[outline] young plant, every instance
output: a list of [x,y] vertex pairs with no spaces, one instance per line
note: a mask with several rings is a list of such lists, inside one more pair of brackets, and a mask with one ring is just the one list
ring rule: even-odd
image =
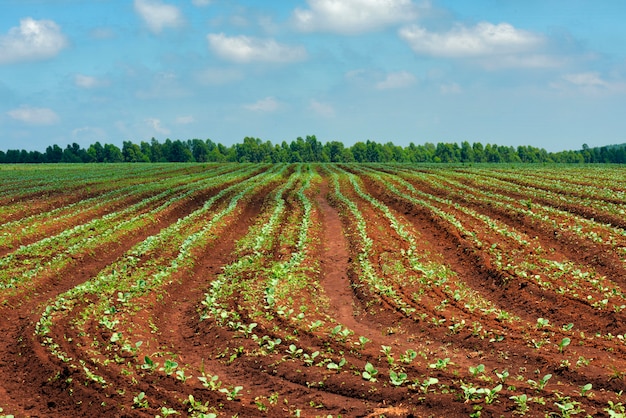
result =
[[134,408],[148,408],[149,406],[148,401],[146,398],[145,392],[140,392],[140,393],[133,397],[133,400]]
[[435,363],[429,364],[429,368],[438,369],[438,370],[442,370],[446,369],[449,364],[451,363],[450,358],[446,358],[442,359],[437,359]]
[[580,388],[580,395],[586,397],[590,397],[592,396],[592,392],[591,394],[590,391],[592,388],[593,387],[591,383],[588,383]]
[[159,370],[164,371],[167,376],[170,376],[175,371],[178,366],[178,363],[169,359],[165,361],[164,365],[165,366]]
[[541,379],[542,380],[536,381],[530,379],[526,382],[539,391],[543,390],[547,384],[547,382],[551,379],[552,375],[553,374],[547,374]]
[[538,318],[537,321],[536,328],[538,329],[545,328],[550,326],[549,323],[550,322],[548,319],[542,318]]
[[306,366],[310,367],[311,366],[314,364],[316,357],[318,357],[320,353],[318,352],[320,351],[316,351],[310,354],[310,355],[306,353],[303,354],[303,360]]
[[368,361],[365,365],[365,369],[362,373],[362,378],[371,382],[375,382],[378,380],[374,377],[378,374],[378,370],[370,363]]
[[417,352],[411,349],[408,349],[405,353],[400,355],[400,361],[406,364],[410,364],[417,356]]
[[484,373],[485,368],[484,364],[480,364],[476,366],[470,366],[469,369],[470,374],[475,377],[482,373]]
[[507,378],[508,378],[510,374],[509,374],[508,370],[504,369],[500,374],[496,369],[495,373],[498,378],[503,384]]
[[212,390],[216,390],[220,388],[221,384],[218,375],[208,375],[208,377],[203,373],[202,377],[198,377],[198,379],[202,384],[205,388]]
[[529,409],[528,402],[532,398],[529,398],[526,394],[523,394],[519,395],[514,395],[509,398],[514,401],[516,405],[516,409],[515,413],[522,415],[525,415],[528,411]]
[[407,374],[403,372],[398,373],[392,370],[390,372],[390,382],[395,386],[400,386],[405,382],[407,378]]
[[569,346],[571,342],[571,339],[567,337],[565,337],[565,339],[564,337],[558,345],[559,351],[561,353],[562,353],[565,347]]
[[154,372],[158,366],[158,363],[154,362],[149,356],[145,356],[144,358],[144,362],[141,366],[142,371],[143,370],[147,370],[151,372]]
[[503,388],[502,384],[498,384],[498,385],[491,389],[485,389],[485,403],[488,404],[492,404],[495,400],[498,394],[502,389]]
[[286,351],[292,359],[294,359],[301,356],[303,352],[303,349],[299,349],[293,344],[292,343]]
[[[423,393],[428,393],[429,387],[440,382],[439,381],[438,379],[433,377],[429,377],[424,380],[420,385],[420,387]],[[418,383],[417,379],[415,383]]]
[[163,406],[160,410],[161,415],[157,415],[157,418],[163,417],[164,418],[168,417],[171,415],[180,415],[180,412],[176,411],[175,409]]
[[576,415],[584,411],[580,407],[580,403],[576,401],[572,400],[567,396],[560,399],[560,402],[556,402],[554,403],[560,411],[560,417],[564,418],[568,418],[574,415]]
[[333,370],[340,371],[342,367],[346,364],[346,362],[345,358],[343,358],[338,362],[340,363],[329,362],[331,363],[327,364],[327,368],[330,370]]
[[185,370],[180,369],[178,370],[176,370],[175,375],[176,375],[176,379],[184,383],[190,378],[193,376],[189,375],[186,375],[184,371]]
[[230,387],[230,389],[223,388],[219,390],[221,392],[226,394],[228,400],[232,401],[236,400],[237,397],[239,393],[244,388],[241,386],[233,386],[235,387]]

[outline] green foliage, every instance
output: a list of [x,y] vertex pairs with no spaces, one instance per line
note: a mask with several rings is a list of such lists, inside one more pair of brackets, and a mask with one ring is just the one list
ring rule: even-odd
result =
[[153,138],[150,143],[143,141],[138,145],[125,140],[121,149],[115,145],[96,142],[85,149],[75,142],[64,149],[55,144],[46,148],[45,152],[21,150],[0,151],[0,163],[82,163],[125,162],[135,163],[148,162],[238,162],[261,163],[332,162],[339,163],[361,162],[380,163],[398,162],[449,163],[604,163],[626,163],[626,144],[583,149],[575,151],[548,152],[544,149],[531,146],[504,146],[463,141],[460,146],[456,143],[426,143],[422,145],[410,144],[404,148],[389,142],[382,144],[370,140],[360,141],[349,147],[335,140],[323,144],[313,135],[307,135],[304,139],[300,137],[288,143],[284,141],[276,145],[258,138],[246,137],[241,142],[228,147],[209,140],[166,140],[162,143]]

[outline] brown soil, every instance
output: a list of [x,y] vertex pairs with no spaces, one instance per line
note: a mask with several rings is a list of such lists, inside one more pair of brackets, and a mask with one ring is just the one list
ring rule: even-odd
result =
[[[220,190],[208,189],[171,207],[144,230],[135,230],[92,253],[82,254],[60,272],[44,273],[33,281],[33,292],[10,297],[0,293],[5,304],[0,307],[0,408],[19,417],[154,417],[170,406],[185,416],[191,416],[190,396],[221,416],[262,417],[303,416],[390,417],[467,416],[479,410],[483,417],[512,416],[518,407],[510,397],[524,393],[530,397],[528,417],[558,413],[558,402],[574,401],[591,416],[609,416],[605,409],[610,402],[623,402],[616,393],[623,389],[626,370],[626,345],[616,336],[626,334],[626,317],[622,310],[598,309],[581,298],[542,287],[536,281],[501,269],[489,248],[495,243],[520,264],[531,251],[511,239],[500,237],[478,220],[453,205],[434,200],[432,204],[469,226],[484,247],[429,209],[391,191],[383,182],[361,174],[362,190],[389,208],[391,214],[415,240],[416,251],[422,257],[447,268],[447,281],[434,286],[405,257],[410,245],[392,227],[386,215],[356,192],[347,180],[340,180],[341,192],[358,206],[373,244],[368,257],[375,275],[388,286],[382,291],[369,284],[359,262],[362,244],[355,217],[338,199],[328,170],[315,166],[321,178],[306,192],[313,205],[306,260],[302,263],[309,282],[300,293],[287,295],[296,311],[290,318],[271,310],[251,312],[275,261],[286,261],[295,250],[293,221],[303,212],[295,196],[296,186],[286,192],[286,208],[261,268],[243,275],[248,291],[238,290],[229,299],[229,308],[239,313],[242,326],[256,324],[253,334],[283,340],[275,351],[260,349],[262,343],[211,317],[200,321],[205,295],[227,266],[247,253],[236,246],[260,221],[269,218],[277,182],[241,200],[236,209],[219,222],[204,245],[194,250],[194,263],[179,270],[159,291],[146,294],[123,328],[123,334],[143,343],[134,356],[109,344],[112,335],[91,318],[82,333],[78,332],[81,308],[98,299],[92,294],[55,324],[51,336],[77,365],[80,360],[107,381],[106,387],[88,380],[81,368],[73,368],[54,357],[33,332],[45,306],[58,295],[90,279],[124,255],[130,248],[193,212]],[[594,270],[624,290],[626,273],[622,256],[607,244],[585,240],[485,202],[477,202],[461,190],[445,189],[407,177],[416,188],[437,198],[446,199],[500,222],[548,251],[544,257],[556,262],[572,262]],[[160,370],[150,373],[139,369],[145,355],[163,365],[166,359],[174,359],[190,378],[184,382]],[[464,387],[494,388],[500,382],[496,374],[506,369],[511,374],[492,403],[486,403],[483,395],[465,400]],[[218,375],[222,389],[244,388],[233,401],[223,391],[206,389],[196,377]],[[466,290],[494,307],[494,312],[483,312],[464,299],[451,297],[455,290]],[[78,200],[65,197],[46,203],[44,196],[27,196],[35,200],[34,212]],[[569,206],[570,212],[602,220],[610,215]],[[119,205],[75,217],[73,224],[104,215]],[[375,382],[361,376],[367,362],[378,370]],[[327,331],[338,324],[352,333],[344,339]],[[312,304],[301,323],[294,318],[300,304]],[[543,392],[533,384],[549,373],[553,376]],[[30,243],[62,229],[52,227],[28,239]],[[392,374],[405,372],[409,379],[395,387]],[[149,406],[140,408],[133,399],[143,391]],[[582,396],[580,387],[591,382],[593,396]],[[344,368],[336,371],[326,365],[346,360]],[[426,390],[422,384],[429,376],[439,380]],[[553,286],[565,285],[568,278],[552,277]],[[312,366],[302,360],[316,352],[320,353]],[[290,343],[303,350],[300,354],[287,354]],[[537,318],[549,319],[550,327],[537,327]],[[560,349],[557,344],[567,336],[572,344]],[[230,195],[215,204],[219,209],[227,206]],[[175,254],[178,248],[163,248],[161,254]],[[316,329],[308,325],[318,319],[325,325]],[[485,372],[468,372],[481,363]],[[517,318],[513,320],[497,313],[504,311]],[[413,350],[417,357],[403,361]],[[572,331],[561,327],[573,322]]]

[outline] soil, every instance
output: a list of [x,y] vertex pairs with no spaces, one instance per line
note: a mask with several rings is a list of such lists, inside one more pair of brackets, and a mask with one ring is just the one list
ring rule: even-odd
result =
[[[134,355],[109,349],[112,335],[92,318],[80,333],[80,309],[99,299],[97,294],[84,299],[66,316],[56,322],[50,335],[75,364],[84,364],[107,380],[105,386],[89,380],[81,368],[75,368],[54,357],[34,330],[46,306],[60,294],[91,279],[139,243],[195,211],[227,185],[195,194],[165,210],[146,228],[132,231],[92,253],[82,254],[59,271],[43,273],[32,281],[32,293],[0,294],[0,408],[17,417],[154,417],[173,407],[181,416],[192,416],[193,402],[218,416],[263,417],[315,416],[374,417],[479,416],[512,416],[521,407],[511,398],[525,393],[529,398],[527,416],[559,416],[559,406],[569,402],[591,416],[608,416],[609,401],[617,404],[625,387],[626,355],[626,317],[621,309],[599,309],[582,297],[554,290],[567,285],[568,276],[551,277],[551,289],[530,278],[500,268],[491,247],[494,243],[515,261],[573,263],[609,281],[621,293],[626,285],[624,255],[607,242],[595,242],[557,229],[517,212],[474,199],[466,190],[436,187],[430,182],[396,172],[417,189],[434,197],[431,204],[454,216],[482,242],[483,246],[429,209],[391,191],[385,183],[350,166],[345,169],[359,175],[363,191],[389,208],[390,213],[416,241],[414,250],[425,260],[446,267],[447,281],[439,286],[429,282],[406,261],[409,245],[390,224],[389,217],[361,196],[345,179],[340,180],[341,192],[361,210],[372,245],[369,257],[375,274],[389,286],[383,292],[368,284],[359,261],[362,245],[356,220],[335,194],[331,171],[315,165],[319,177],[306,193],[313,206],[304,267],[309,283],[297,294],[287,295],[296,310],[301,303],[312,304],[304,320],[249,311],[258,297],[261,301],[269,269],[276,260],[286,261],[295,250],[296,220],[303,211],[294,195],[298,185],[286,191],[287,203],[263,267],[242,277],[250,292],[238,291],[229,300],[229,308],[240,313],[242,326],[255,324],[254,335],[282,339],[278,350],[261,349],[262,343],[213,318],[201,319],[205,295],[227,267],[248,253],[237,244],[270,215],[278,182],[257,190],[237,203],[236,209],[219,222],[205,243],[193,252],[194,263],[175,273],[161,291],[145,294],[123,331],[142,343]],[[67,226],[49,225],[23,241],[30,243],[131,204],[146,196],[137,195],[100,209],[71,217]],[[89,197],[59,190],[51,196],[29,194],[21,199],[31,205],[33,215]],[[574,215],[608,221],[622,229],[626,220],[597,210],[543,199],[536,203],[559,208]],[[162,366],[170,358],[191,377],[184,381],[157,369],[151,374],[139,368],[147,355]],[[530,247],[498,235],[471,213],[487,216],[528,239]],[[467,388],[495,388],[503,380],[502,387],[489,404],[482,395],[464,398]],[[220,388],[209,389],[197,377],[219,376]],[[374,380],[363,378],[366,362],[379,370]],[[351,332],[346,338],[328,332],[334,325]],[[392,384],[395,373],[409,376],[401,385]],[[545,390],[537,389],[537,382],[550,373]],[[312,366],[303,362],[304,357],[319,352]],[[244,388],[231,400],[226,393],[238,386]],[[135,399],[142,391],[149,406],[141,406]],[[470,307],[470,298],[494,308]],[[303,350],[300,354],[288,355],[290,343]],[[226,207],[231,195],[216,203],[217,208]],[[470,178],[463,184],[477,189],[481,186]],[[0,247],[0,256],[10,255],[13,249]],[[590,382],[593,388],[587,395],[580,389]],[[617,246],[626,245],[626,238],[616,236]],[[429,377],[438,380],[428,388],[423,384]],[[550,322],[546,327],[537,326],[539,317]],[[318,319],[325,324],[319,328],[308,326]],[[345,360],[337,371],[327,366]],[[176,248],[163,248],[161,254],[175,253]],[[454,291],[473,297],[453,298]],[[566,337],[571,344],[558,347]],[[509,378],[497,377],[507,369]],[[615,197],[611,203],[626,204]],[[448,200],[472,211],[462,210]],[[6,222],[20,218],[13,214]]]

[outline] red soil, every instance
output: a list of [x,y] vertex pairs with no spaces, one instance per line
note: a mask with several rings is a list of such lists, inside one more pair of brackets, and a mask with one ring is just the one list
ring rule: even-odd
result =
[[[615,393],[623,389],[626,370],[626,344],[594,334],[625,334],[626,316],[621,312],[596,309],[584,301],[540,287],[536,282],[500,271],[492,255],[431,211],[391,192],[383,183],[362,175],[363,190],[389,207],[392,214],[416,239],[417,252],[449,268],[452,288],[461,283],[495,307],[520,318],[513,321],[467,308],[466,301],[452,299],[443,286],[427,287],[401,254],[409,248],[380,211],[363,199],[343,180],[340,191],[357,205],[367,223],[367,233],[373,242],[370,258],[376,273],[412,311],[401,310],[391,293],[379,294],[364,281],[358,260],[361,244],[355,219],[334,195],[330,174],[318,167],[322,179],[307,192],[313,206],[308,253],[309,280],[317,285],[318,293],[290,295],[294,300],[319,301],[318,312],[308,311],[305,326],[278,316],[270,324],[259,315],[254,333],[284,340],[276,351],[261,356],[258,343],[211,319],[199,320],[205,293],[227,265],[237,260],[236,244],[258,220],[268,216],[274,185],[242,200],[237,208],[221,222],[206,245],[195,251],[195,265],[177,272],[161,294],[146,295],[130,326],[134,340],[144,341],[139,352],[163,362],[172,357],[194,377],[182,382],[162,372],[123,374],[126,364],[137,360],[130,357],[97,369],[109,385],[85,384],[84,371],[66,366],[42,346],[33,329],[45,306],[61,293],[94,277],[136,244],[196,210],[220,190],[207,190],[172,207],[145,230],[135,231],[91,254],[82,254],[59,274],[38,277],[33,284],[34,293],[6,298],[0,312],[0,408],[19,417],[98,416],[125,417],[155,417],[163,407],[173,407],[186,417],[189,395],[207,404],[221,416],[294,416],[299,410],[302,416],[387,417],[467,416],[480,408],[481,416],[512,416],[517,406],[509,397],[524,393],[530,397],[528,417],[559,412],[555,402],[576,401],[590,416],[609,416],[604,409],[610,401],[621,401]],[[604,244],[585,240],[489,204],[479,204],[457,191],[440,189],[410,178],[416,189],[457,203],[503,223],[549,250],[549,259],[586,265],[624,288],[626,270],[618,255]],[[83,360],[92,367],[90,346],[96,339],[103,347],[112,336],[92,324],[89,337],[77,334],[73,314],[55,324],[53,337],[72,358]],[[434,202],[467,226],[488,246],[495,242],[516,258],[528,250],[513,241],[499,238],[483,224],[454,207]],[[341,372],[303,364],[302,358],[292,358],[285,353],[292,342],[309,354],[318,351],[337,362],[344,357],[348,363]],[[500,382],[494,372],[507,369],[510,375],[494,402],[487,405],[482,398],[464,401],[462,386],[493,388]],[[205,389],[196,378],[202,373],[219,376],[223,388],[244,386],[236,400],[229,400],[223,392]],[[336,323],[354,332],[346,341],[330,336],[324,329],[310,330],[306,324],[319,317],[333,327]],[[282,228],[275,231],[272,253],[280,261],[289,257],[294,245],[280,240]],[[232,298],[231,307],[241,313],[244,325],[253,322],[245,309],[246,293]],[[537,317],[549,319],[553,339],[536,349],[530,342],[547,340],[548,330],[536,326]],[[301,211],[291,189],[282,223],[286,224],[290,213]],[[378,368],[377,382],[366,381],[361,375],[367,362]],[[389,382],[393,370],[406,372],[410,380],[396,387]],[[553,376],[544,392],[535,389],[529,380],[537,381],[550,372]],[[133,397],[144,391],[149,408],[133,408]],[[401,363],[399,359],[408,349],[420,354],[411,362]],[[425,392],[419,385],[430,376],[440,381]],[[579,387],[592,382],[593,396],[581,396]],[[390,347],[396,363],[391,367],[381,347]],[[599,215],[580,208],[567,207],[571,212],[590,217]],[[572,343],[561,352],[556,343],[568,335]],[[482,363],[486,372],[473,375],[467,370]],[[448,327],[463,319],[465,325],[457,332]],[[447,357],[451,362],[445,367],[430,366]],[[575,323],[573,332],[561,331],[562,324]],[[249,281],[266,279],[267,272],[261,271]],[[363,347],[355,343],[361,335],[369,340]],[[32,207],[42,210],[50,203],[40,202]],[[485,331],[473,332],[474,322]],[[113,208],[84,217],[96,217]],[[225,197],[218,205],[228,204]]]

